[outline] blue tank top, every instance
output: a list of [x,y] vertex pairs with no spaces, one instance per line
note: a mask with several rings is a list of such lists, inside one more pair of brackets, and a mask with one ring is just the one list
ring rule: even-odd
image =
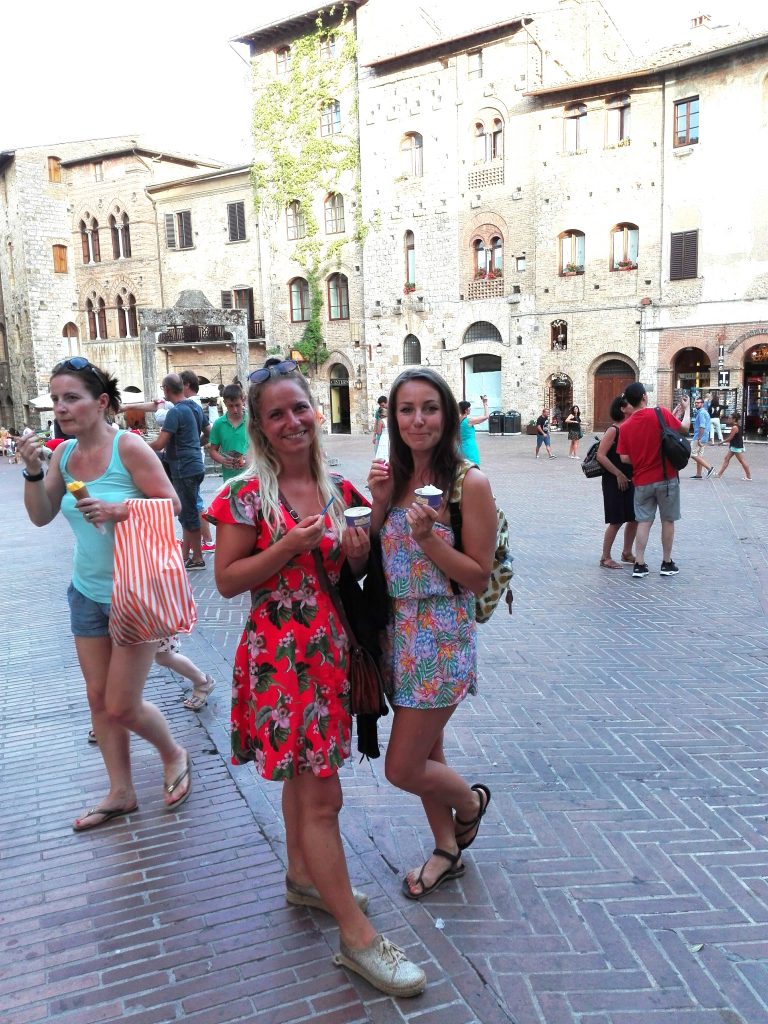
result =
[[[61,501],[61,511],[69,523],[75,536],[75,542],[72,584],[78,591],[97,603],[111,604],[114,556],[114,523],[105,523],[106,534],[101,533],[75,508],[76,498],[67,490]],[[121,502],[129,498],[140,498],[144,496],[134,483],[132,478],[124,466],[119,454],[119,439],[124,432],[118,430],[115,434],[110,462],[104,474],[96,479],[84,481],[91,497],[110,502]],[[67,464],[77,442],[73,440],[66,443],[59,467],[66,485],[75,479],[67,470]]]

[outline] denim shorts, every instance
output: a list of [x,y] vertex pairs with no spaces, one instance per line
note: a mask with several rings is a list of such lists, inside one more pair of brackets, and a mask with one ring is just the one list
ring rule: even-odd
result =
[[635,517],[638,522],[652,522],[655,518],[657,508],[661,520],[671,522],[681,520],[680,492],[679,479],[675,478],[646,485],[635,485],[634,494]]
[[537,452],[543,443],[548,448],[551,444],[550,435],[548,434],[540,435],[542,434],[537,434],[537,441],[536,446]]
[[198,509],[198,501],[200,493],[200,487],[204,479],[204,474],[200,473],[189,477],[180,477],[174,476],[172,481],[181,504],[181,510],[178,517],[183,528],[189,531],[198,531],[201,526],[200,513]]
[[87,597],[80,592],[70,583],[66,593],[70,610],[71,631],[74,636],[89,637],[109,636],[109,620],[111,607],[109,603],[104,604],[96,602]]

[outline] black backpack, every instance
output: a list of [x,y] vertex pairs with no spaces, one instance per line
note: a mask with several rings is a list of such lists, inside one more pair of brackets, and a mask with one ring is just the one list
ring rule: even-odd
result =
[[662,466],[665,480],[667,476],[664,461],[665,458],[676,471],[680,471],[686,467],[691,457],[691,446],[688,440],[677,431],[669,427],[663,417],[660,410],[656,407],[655,411],[661,428],[661,444]]

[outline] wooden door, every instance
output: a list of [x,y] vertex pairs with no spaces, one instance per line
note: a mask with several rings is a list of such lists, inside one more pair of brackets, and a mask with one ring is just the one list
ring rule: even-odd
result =
[[628,366],[626,373],[620,373],[602,376],[597,374],[594,378],[593,429],[597,431],[603,431],[611,424],[610,406],[614,398],[623,392],[626,387],[635,380],[634,376]]

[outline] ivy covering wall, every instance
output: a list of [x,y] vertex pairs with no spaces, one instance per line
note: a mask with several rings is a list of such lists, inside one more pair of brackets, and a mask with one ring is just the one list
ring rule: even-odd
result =
[[300,266],[310,288],[310,317],[297,347],[305,359],[319,365],[329,357],[323,335],[323,277],[340,266],[342,251],[350,236],[328,240],[319,225],[314,206],[330,192],[337,191],[343,174],[353,179],[351,194],[348,190],[344,208],[354,213],[354,242],[362,242],[364,233],[361,216],[359,161],[356,106],[349,110],[339,133],[320,135],[321,110],[343,96],[356,96],[356,39],[346,5],[319,13],[312,31],[290,43],[290,68],[265,80],[259,74],[259,65],[254,63],[255,95],[253,130],[256,157],[251,172],[259,217],[271,219],[277,232],[285,230],[286,207],[298,200],[304,215],[306,236],[293,242],[293,260]]

